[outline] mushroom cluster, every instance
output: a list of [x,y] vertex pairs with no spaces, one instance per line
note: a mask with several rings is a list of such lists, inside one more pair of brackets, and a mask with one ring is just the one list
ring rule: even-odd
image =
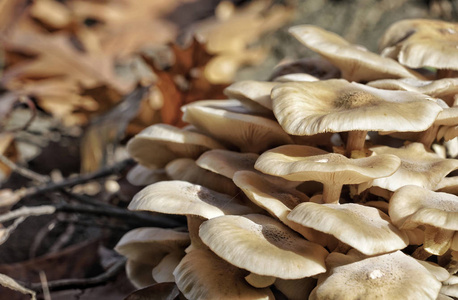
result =
[[140,164],[127,176],[132,184],[146,187],[134,196],[128,209],[186,216],[187,229],[168,229],[142,228],[131,231],[118,243],[117,250],[128,258],[127,273],[133,283],[152,299],[450,299],[458,297],[458,177],[454,171],[458,169],[457,149],[458,145],[458,78],[449,77],[457,73],[458,25],[433,20],[407,20],[393,24],[381,38],[380,54],[371,52],[332,33],[310,25],[295,26],[289,31],[301,42],[321,56],[296,65],[292,74],[276,69],[270,82],[246,81],[234,83],[226,89],[227,100],[202,100],[183,107],[183,120],[190,125],[181,129],[161,124],[147,128],[128,143],[128,152]]

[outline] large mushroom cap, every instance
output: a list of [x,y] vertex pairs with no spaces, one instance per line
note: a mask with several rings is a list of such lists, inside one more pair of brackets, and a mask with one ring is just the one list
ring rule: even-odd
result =
[[405,248],[408,243],[407,235],[396,228],[391,222],[389,216],[375,208],[352,203],[344,204],[319,204],[310,202],[300,204],[293,209],[288,216],[288,219],[304,226],[312,228],[318,231],[333,235],[334,237],[367,255],[373,255],[388,252]]
[[429,299],[434,300],[438,295],[442,284],[424,267],[413,258],[404,254],[400,250],[396,252],[379,256],[366,258],[361,260],[350,256],[337,253],[331,253],[326,260],[328,266],[330,267],[327,273],[319,276],[318,286],[312,291],[309,299],[313,300],[324,299],[354,300],[359,299]]
[[342,77],[350,81],[367,81],[388,78],[401,78],[406,77],[417,78],[421,78],[422,76],[412,71],[407,69],[394,60],[368,51],[359,46],[351,44],[339,36],[333,33],[312,25],[301,25],[290,28],[289,32],[295,36],[299,41],[309,48],[323,56],[340,69],[342,73]]
[[306,240],[281,223],[269,217],[262,215],[247,215],[245,216],[223,216],[206,221],[200,226],[199,234],[203,242],[216,254],[237,267],[245,269],[256,274],[288,279],[296,279],[311,276],[325,272],[324,259],[328,253],[323,247]]
[[449,69],[458,70],[458,53],[457,49],[458,43],[458,24],[436,20],[412,19],[399,21],[393,24],[388,28],[380,40],[379,48],[382,52],[382,55],[397,59],[400,63],[408,66],[412,68],[418,68],[426,66],[444,69]]
[[197,158],[200,154],[209,149],[224,148],[219,142],[205,135],[189,131],[164,124],[156,124],[146,128],[129,141],[127,145],[127,150],[132,158],[144,166],[152,168],[163,168],[167,163],[176,158],[183,157]]
[[408,131],[417,132],[426,130],[431,126],[442,108],[430,97],[414,92],[381,90],[356,83],[350,83],[341,79],[313,82],[287,83],[276,86],[272,92],[273,108],[276,118],[287,133],[294,135],[312,135],[325,132],[338,132],[359,130],[364,131]]

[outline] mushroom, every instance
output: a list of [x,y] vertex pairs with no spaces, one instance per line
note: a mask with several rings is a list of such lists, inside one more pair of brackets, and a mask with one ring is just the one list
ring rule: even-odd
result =
[[405,185],[416,185],[427,189],[434,190],[438,185],[449,173],[458,168],[458,160],[454,159],[445,159],[440,157],[434,153],[427,152],[423,144],[419,143],[413,143],[401,148],[392,148],[387,146],[383,146],[370,148],[376,155],[385,155],[387,154],[394,155],[400,158],[401,164],[398,170],[390,176],[374,179],[370,185],[386,189],[393,192]]
[[249,152],[258,153],[275,146],[292,143],[292,139],[283,130],[278,123],[270,119],[262,117],[239,113],[232,112],[224,109],[201,106],[197,102],[183,107],[184,113],[183,120],[192,124],[201,130],[206,132],[210,135],[218,138],[230,147],[236,147],[242,152]]
[[246,271],[238,268],[230,264],[217,256],[209,250],[197,249],[186,254],[177,267],[174,272],[175,280],[179,289],[187,299],[199,299],[203,300],[224,299],[256,300],[260,299],[273,300],[275,299],[269,288],[255,288],[248,285],[244,278]]
[[157,182],[167,180],[169,179],[166,173],[164,168],[157,169],[153,169],[145,167],[140,164],[138,164],[131,169],[130,169],[126,176],[127,181],[131,184],[135,186],[145,186]]
[[230,98],[234,98],[236,99],[255,102],[272,111],[272,105],[270,95],[271,91],[274,86],[278,84],[277,82],[266,82],[250,80],[236,82],[227,87],[223,92]]
[[340,241],[350,246],[367,255],[374,255],[393,251],[405,248],[408,244],[408,240],[407,235],[399,230],[392,224],[388,215],[375,208],[352,203],[344,204],[319,204],[311,202],[298,204],[288,215],[289,220],[324,233],[332,235]]
[[222,216],[205,221],[200,227],[199,234],[203,242],[216,254],[233,265],[259,275],[270,276],[286,279],[297,279],[314,275],[325,272],[324,260],[328,253],[323,247],[302,238],[298,234],[274,219],[263,215],[252,214],[243,216]]
[[434,192],[421,187],[411,185],[407,185],[400,188],[395,192],[390,200],[389,209],[389,213],[392,221],[396,226],[402,230],[414,229],[420,226],[424,227],[425,232],[423,248],[421,248],[413,255],[420,258],[424,255],[428,256],[428,254],[422,254],[420,250],[424,249],[427,253],[437,255],[442,255],[450,248],[453,236],[458,229],[458,196],[445,193]]
[[156,124],[146,128],[129,141],[127,145],[127,150],[130,156],[143,166],[154,169],[163,167],[169,162],[176,158],[183,157],[196,158],[206,150],[218,148],[225,148],[220,143],[208,136],[178,128],[164,124]]
[[272,91],[273,110],[278,121],[285,131],[292,135],[312,135],[325,132],[348,132],[348,138],[346,147],[348,155],[353,150],[359,150],[363,149],[367,131],[408,131],[417,132],[426,130],[433,124],[437,116],[442,109],[435,100],[425,95],[413,92],[381,90],[356,83],[351,83],[341,79],[314,82],[286,83],[277,85]]
[[404,67],[393,59],[383,57],[375,53],[370,52],[360,46],[351,44],[341,37],[333,33],[312,25],[300,25],[289,28],[289,32],[308,48],[318,53],[340,69],[343,78],[350,81],[369,81],[378,79],[395,78],[413,78],[424,79],[421,75]]
[[[322,58],[323,57],[308,57],[295,60],[291,61],[284,61],[277,65],[274,70],[269,80],[276,81],[281,81],[280,78],[284,76],[288,76],[290,74],[306,74],[308,79],[309,78],[313,80],[303,80],[306,81],[314,81],[313,78],[320,80],[324,80],[334,78],[341,78],[340,70],[328,61]],[[291,81],[297,81],[295,80],[288,80]]]
[[399,251],[392,253],[366,258],[350,253],[346,255],[339,253],[331,253],[326,260],[328,271],[324,274],[320,275],[318,279],[318,285],[312,292],[309,298],[311,300],[324,299],[343,299],[347,300],[360,299],[428,299],[435,300],[438,295],[441,288],[441,282],[436,279],[426,268],[413,258]]
[[439,69],[458,70],[458,52],[456,51],[458,44],[458,24],[437,20],[415,19],[397,21],[388,28],[380,39],[379,48],[383,56],[397,59],[401,64],[406,65],[412,68],[431,67]]
[[164,257],[171,253],[184,253],[184,249],[189,245],[190,241],[189,234],[185,232],[179,232],[171,229],[153,228],[147,228],[145,227],[132,230],[125,234],[115,246],[115,250],[119,253],[127,257],[128,261],[126,267],[128,277],[136,287],[143,287],[154,283],[152,272],[153,268],[159,264]]
[[399,168],[401,162],[399,158],[393,155],[384,155],[374,156],[356,159],[350,159],[340,154],[332,153],[313,147],[297,145],[285,145],[267,151],[260,155],[255,165],[256,169],[264,173],[281,177],[289,180],[300,181],[306,181],[311,180],[323,183],[323,201],[326,203],[338,203],[343,184],[356,184],[366,182],[374,179],[391,175]]

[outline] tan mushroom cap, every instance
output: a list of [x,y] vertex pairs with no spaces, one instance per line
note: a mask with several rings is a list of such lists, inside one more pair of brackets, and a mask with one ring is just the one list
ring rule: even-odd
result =
[[226,177],[207,170],[200,167],[196,164],[195,160],[188,158],[179,158],[172,161],[166,165],[165,169],[169,178],[172,180],[180,180],[204,186],[217,192],[234,196],[240,191],[235,185],[232,180]]
[[180,294],[180,293],[175,283],[173,282],[166,282],[162,283],[157,283],[135,291],[128,295],[124,300],[141,300],[148,299],[154,296],[155,300],[176,299]]
[[330,266],[328,270],[325,274],[319,276],[318,285],[312,292],[309,299],[313,300],[320,299],[338,299],[345,300],[368,299],[428,299],[435,300],[439,293],[442,284],[425,268],[413,258],[399,251],[393,253],[361,259],[338,253],[331,253],[326,260],[327,265]]
[[387,78],[402,78],[406,77],[415,78],[422,78],[421,75],[406,68],[393,59],[383,57],[375,53],[369,52],[361,47],[350,43],[341,37],[333,33],[312,25],[300,25],[289,28],[289,32],[307,47],[323,56],[340,69],[342,73],[342,78],[352,81],[368,81]]
[[396,90],[401,90],[418,92],[424,94],[431,96],[431,97],[440,98],[447,102],[447,104],[452,105],[454,100],[454,96],[458,93],[458,78],[445,78],[431,81],[427,81],[410,78],[403,78],[399,79],[382,79],[374,81],[368,82],[366,85],[381,89]]
[[230,146],[239,148],[243,152],[249,152],[258,153],[275,146],[292,143],[292,139],[283,130],[277,122],[267,118],[244,114],[231,112],[226,110],[196,105],[188,105],[183,107],[184,113],[183,120],[192,124],[201,130],[206,132],[210,135],[223,141]]
[[185,253],[184,251],[176,251],[168,254],[164,256],[160,262],[152,269],[152,276],[156,283],[168,282],[175,282],[173,272],[176,267],[180,262],[183,257],[184,257]]
[[411,131],[415,132],[427,130],[434,122],[437,116],[442,109],[433,98],[415,92],[382,90],[355,83],[351,83],[341,79],[313,82],[287,83],[276,86],[272,92],[273,108],[276,118],[287,133],[294,135],[312,135],[325,132],[363,131]]
[[412,229],[421,226],[425,227],[425,241],[423,247],[428,252],[437,255],[442,255],[450,248],[454,234],[458,229],[458,196],[446,193],[434,192],[417,186],[409,185],[400,188],[395,192],[390,200],[389,211],[392,221],[399,229]]
[[258,154],[252,153],[242,153],[228,150],[218,149],[213,150],[209,150],[204,153],[197,159],[196,164],[202,168],[206,169],[215,173],[220,174],[228,178],[233,178],[234,173],[240,170],[248,170],[255,171],[254,165],[259,156]]
[[288,74],[276,77],[275,80],[277,82],[305,82],[318,81],[319,79],[311,75],[304,73],[290,73],[292,74]]
[[413,19],[399,21],[393,24],[388,28],[380,39],[379,48],[384,56],[397,59],[402,64],[414,68],[420,68],[426,66],[444,69],[449,69],[458,70],[458,53],[457,49],[458,43],[458,24],[436,20]]
[[446,159],[442,158],[435,153],[427,152],[423,144],[419,143],[413,143],[401,148],[392,148],[387,146],[375,147],[370,149],[377,155],[375,156],[388,154],[398,156],[401,160],[401,165],[397,171],[391,176],[376,179],[372,182],[372,186],[377,186],[392,191],[394,191],[403,186],[408,185],[415,185],[434,190],[447,174],[458,168],[458,160],[454,159]]
[[315,275],[325,271],[324,260],[328,253],[323,247],[306,240],[281,223],[267,216],[253,214],[244,216],[223,216],[206,221],[200,226],[199,234],[203,242],[215,253],[230,263],[238,267],[260,275],[271,276],[286,279],[296,279]]
[[375,208],[352,203],[344,204],[320,204],[310,202],[300,204],[294,208],[288,216],[289,220],[324,233],[331,234],[339,240],[348,245],[367,255],[372,255],[385,253],[405,248],[408,244],[408,240],[407,235],[396,228],[391,222],[389,216]]
[[128,207],[131,210],[143,210],[163,213],[167,214],[188,215],[197,215],[208,219],[227,214],[233,214],[238,215],[253,212],[250,208],[242,204],[238,198],[217,192],[199,185],[183,181],[171,181],[159,182],[146,187],[135,195]]
[[170,229],[144,227],[131,230],[123,236],[114,248],[117,252],[125,256],[129,259],[142,263],[152,265],[157,265],[166,254],[182,249],[182,250],[189,245],[190,241],[189,234],[185,232],[180,232]]
[[[341,78],[341,73],[339,69],[327,60],[319,56],[312,57],[307,57],[291,61],[292,60],[286,60],[279,63],[274,69],[271,75],[269,80],[278,81],[282,80],[278,80],[280,77],[287,76],[290,74],[303,74],[308,75],[307,78],[320,80],[324,80],[334,78]],[[303,80],[306,81],[315,81],[313,80]],[[290,81],[296,81],[295,79]]]
[[145,167],[140,164],[138,164],[131,169],[130,169],[126,176],[127,181],[131,184],[135,186],[142,186],[151,184],[160,181],[168,180],[168,178],[164,168],[157,169],[153,169]]
[[174,273],[176,283],[179,289],[187,299],[205,300],[222,299],[247,300],[251,299],[256,300],[261,299],[274,300],[275,298],[269,288],[264,288],[260,289],[252,287],[245,281],[246,271],[240,269],[228,263],[208,250],[198,249],[187,253],[175,270]]
[[181,129],[165,124],[156,124],[146,128],[129,141],[127,145],[127,150],[132,158],[142,165],[151,168],[162,168],[169,162],[174,159],[180,157],[187,157],[196,158],[206,150],[218,148],[225,148],[219,142],[205,135]]
[[259,104],[268,109],[272,110],[272,102],[270,96],[271,91],[274,86],[278,84],[277,82],[258,81],[250,80],[246,80],[233,83],[224,90],[224,94],[231,98],[242,100],[246,100],[253,101]]
[[274,284],[276,288],[280,291],[286,296],[288,300],[303,300],[308,298],[311,292],[317,283],[317,279],[310,277],[300,279],[292,280],[280,279],[279,277]]
[[127,277],[132,284],[137,288],[143,288],[151,285],[155,283],[155,282],[152,276],[152,270],[153,266],[148,264],[141,263],[131,259],[128,259],[125,268]]
[[341,188],[343,184],[356,184],[366,182],[376,178],[389,176],[395,172],[399,167],[401,162],[399,158],[393,155],[374,156],[356,159],[350,159],[340,154],[332,153],[313,147],[297,145],[285,145],[267,151],[260,155],[255,165],[255,169],[268,174],[278,176],[289,180],[300,181],[317,181],[323,183],[324,187],[323,201],[328,202],[338,202]]

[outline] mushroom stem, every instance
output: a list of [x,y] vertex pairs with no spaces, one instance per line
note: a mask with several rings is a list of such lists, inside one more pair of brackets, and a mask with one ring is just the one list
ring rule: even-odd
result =
[[325,203],[329,203],[338,204],[339,202],[340,197],[343,184],[333,183],[332,184],[324,183],[323,186],[323,192],[322,201]]
[[416,259],[424,261],[432,255],[432,254],[426,251],[423,246],[419,246],[412,254],[412,258],[413,257]]
[[208,219],[199,216],[193,215],[186,215],[187,220],[188,230],[190,237],[191,241],[191,245],[188,247],[187,252],[188,252],[192,249],[208,249],[208,248],[202,241],[199,236],[199,228],[202,223]]
[[423,144],[427,150],[432,148],[431,147],[431,146],[435,139],[437,135],[439,129],[439,125],[435,125],[433,124],[432,126],[425,131],[420,134],[420,137],[419,142]]
[[349,131],[346,146],[346,156],[349,157],[351,156],[351,152],[354,150],[360,150],[364,149],[365,139],[366,139],[367,131],[360,131],[356,130],[358,131]]

